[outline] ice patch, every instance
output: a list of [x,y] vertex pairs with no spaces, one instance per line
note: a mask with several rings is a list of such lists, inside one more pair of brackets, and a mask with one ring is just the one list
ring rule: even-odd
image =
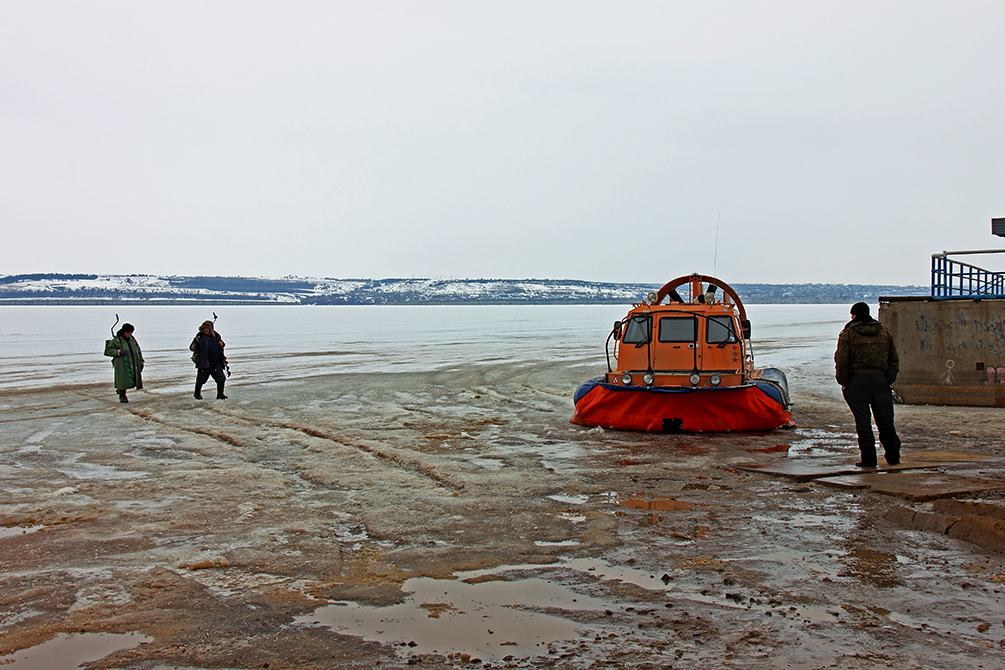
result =
[[[3,630],[13,626],[31,618],[44,615],[45,613],[37,610],[30,609],[20,612],[11,614],[0,620],[0,630]],[[6,664],[2,657],[0,657],[0,666]]]
[[335,535],[339,542],[352,543],[357,543],[367,539],[368,535],[364,529],[356,526],[355,528],[349,529],[342,528],[335,530]]
[[109,605],[119,607],[127,604],[133,600],[122,585],[107,584],[87,587],[79,590],[74,603],[70,608],[71,612],[88,609],[98,605]]
[[70,455],[54,468],[65,475],[74,479],[124,480],[141,478],[146,476],[147,472],[131,471],[124,471],[113,467],[78,461],[85,454],[79,453]]
[[14,537],[35,532],[44,526],[39,525],[34,526],[24,527],[15,526],[11,527],[0,527],[0,539],[4,539],[10,537]]
[[39,431],[38,431],[31,435],[25,440],[25,444],[41,444],[44,440],[55,432],[55,427]]
[[577,505],[586,503],[589,499],[589,495],[576,495],[554,494],[547,497],[558,502],[560,502]]
[[541,547],[560,547],[577,546],[581,544],[578,540],[565,540],[561,541],[535,541],[534,545]]
[[504,466],[503,461],[497,459],[476,457],[474,458],[467,459],[469,463],[490,471],[500,471]]
[[131,444],[136,447],[141,447],[152,450],[162,450],[173,449],[176,444],[174,440],[170,438],[146,437],[132,440]]
[[241,520],[246,520],[252,517],[259,508],[256,504],[248,502],[238,504],[237,509],[240,516]]

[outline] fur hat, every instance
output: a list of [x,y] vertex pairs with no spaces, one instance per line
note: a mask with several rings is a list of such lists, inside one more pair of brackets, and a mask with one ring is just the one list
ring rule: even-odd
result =
[[207,320],[203,322],[199,328],[200,332],[202,329],[209,328],[212,332],[214,329],[214,323],[211,321]]

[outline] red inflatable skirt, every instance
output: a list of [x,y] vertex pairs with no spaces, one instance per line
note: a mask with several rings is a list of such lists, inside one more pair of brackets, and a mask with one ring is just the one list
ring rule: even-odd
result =
[[571,421],[576,424],[623,430],[633,430],[653,432],[757,432],[795,425],[777,390],[769,384],[757,383],[736,387],[664,389],[616,386],[593,380],[577,389],[575,411]]

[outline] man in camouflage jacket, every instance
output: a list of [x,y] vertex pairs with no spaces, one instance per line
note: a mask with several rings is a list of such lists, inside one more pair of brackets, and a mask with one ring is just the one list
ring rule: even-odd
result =
[[886,462],[890,465],[899,465],[901,442],[894,425],[893,395],[891,387],[899,372],[899,360],[892,334],[887,328],[870,316],[869,305],[860,301],[851,307],[852,319],[839,335],[835,357],[836,381],[841,385],[844,397],[854,417],[861,456],[858,467],[877,467],[877,456],[871,420],[875,418],[881,444],[884,448]]
[[834,371],[845,401],[855,418],[855,430],[858,434],[858,447],[863,459],[854,464],[860,467],[876,467],[876,442],[872,432],[872,420],[874,416],[887,465],[897,465],[900,461],[900,440],[893,425],[893,394],[890,388],[900,370],[900,362],[897,356],[892,334],[884,325],[869,315],[869,306],[862,301],[851,305],[851,318],[837,339],[837,350],[834,354]]

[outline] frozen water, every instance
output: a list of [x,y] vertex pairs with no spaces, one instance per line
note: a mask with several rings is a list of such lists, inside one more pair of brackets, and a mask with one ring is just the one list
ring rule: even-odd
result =
[[[604,345],[612,323],[625,315],[628,305],[434,306],[0,306],[0,388],[29,388],[56,385],[111,383],[112,369],[102,350],[116,316],[136,327],[135,335],[147,359],[143,378],[152,392],[182,392],[194,375],[188,346],[200,323],[218,312],[217,326],[225,339],[235,382],[270,382],[326,374],[447,370],[512,362],[563,361],[583,369],[584,380],[606,369]],[[847,305],[751,305],[747,311],[753,325],[753,350],[757,367],[779,367],[787,373],[792,390],[838,398],[832,374],[832,357],[837,335],[847,319]]]

